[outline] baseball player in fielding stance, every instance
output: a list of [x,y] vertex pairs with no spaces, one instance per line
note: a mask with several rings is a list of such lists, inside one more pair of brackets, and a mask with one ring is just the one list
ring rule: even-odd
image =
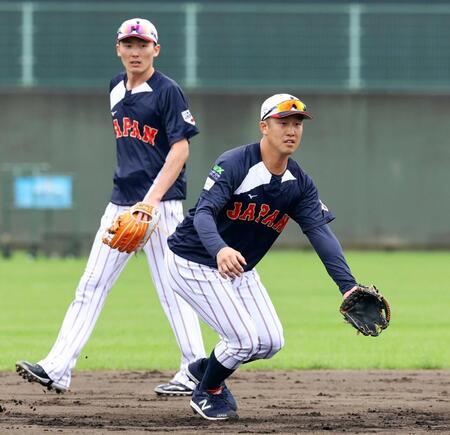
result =
[[117,54],[126,70],[112,79],[110,85],[110,106],[117,147],[117,166],[115,171],[112,196],[103,216],[93,244],[86,268],[77,288],[75,298],[69,307],[58,336],[49,354],[36,364],[21,361],[16,364],[17,372],[30,381],[34,381],[58,392],[65,392],[70,386],[72,370],[83,347],[89,338],[109,292],[130,258],[131,254],[113,249],[102,241],[106,231],[110,228],[116,217],[136,203],[143,202],[158,209],[161,217],[159,227],[143,247],[160,301],[171,325],[182,354],[180,370],[169,383],[157,386],[155,390],[157,394],[178,395],[191,395],[195,385],[186,375],[186,368],[189,363],[205,356],[201,333],[197,316],[190,306],[173,291],[167,277],[164,259],[167,248],[167,237],[183,219],[182,201],[186,196],[185,164],[189,153],[189,141],[198,131],[182,90],[175,82],[154,68],[154,60],[160,53],[157,30],[151,22],[145,19],[135,18],[126,21],[119,27],[116,42]]
[[219,334],[220,340],[208,358],[202,358],[188,365],[188,375],[196,385],[190,404],[194,411],[209,420],[223,420],[237,417],[237,402],[224,382],[243,362],[270,358],[280,350],[284,343],[282,326],[269,296],[255,268],[283,230],[290,217],[299,224],[342,294],[347,294],[358,286],[345,260],[341,246],[328,225],[334,217],[320,200],[314,182],[290,156],[300,146],[305,120],[312,118],[301,101],[292,95],[276,94],[264,101],[261,108],[260,125],[262,139],[258,142],[232,149],[220,155],[208,176],[198,202],[168,240],[170,250],[166,257],[171,285],[196,311],[201,318]]

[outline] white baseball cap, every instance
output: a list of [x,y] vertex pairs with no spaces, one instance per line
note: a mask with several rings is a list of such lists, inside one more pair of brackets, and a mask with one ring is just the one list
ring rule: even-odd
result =
[[306,105],[301,100],[294,96],[289,94],[275,94],[264,101],[261,107],[261,121],[270,117],[281,118],[298,114],[308,119],[312,119],[312,115],[306,111]]
[[131,37],[136,37],[147,41],[154,42],[156,45],[158,42],[158,34],[156,28],[149,20],[140,18],[135,18],[124,21],[117,31],[117,41],[123,40],[123,39]]

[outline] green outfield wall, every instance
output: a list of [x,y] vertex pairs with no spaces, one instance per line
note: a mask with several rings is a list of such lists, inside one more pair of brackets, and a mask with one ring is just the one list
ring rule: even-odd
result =
[[[296,93],[305,101],[316,118],[306,123],[302,145],[296,156],[301,165],[316,181],[323,201],[337,217],[332,226],[344,245],[350,247],[450,247],[450,100],[448,95],[410,94],[312,94],[293,89],[274,89],[270,92],[254,94],[187,93],[201,133],[193,139],[187,172],[189,181],[186,209],[192,205],[216,156],[226,149],[259,139],[258,118],[260,102],[272,93],[283,91]],[[44,239],[49,252],[69,251],[76,245],[79,252],[87,252],[110,193],[115,161],[115,147],[106,88],[104,92],[54,92],[14,90],[1,92],[0,97],[2,103],[0,159],[0,243],[12,243],[16,246],[27,246],[31,240],[40,248]],[[13,177],[34,174],[70,174],[73,178],[74,208],[67,210],[39,210],[19,209],[14,206]],[[278,243],[295,247],[308,244],[295,225],[289,224]]]

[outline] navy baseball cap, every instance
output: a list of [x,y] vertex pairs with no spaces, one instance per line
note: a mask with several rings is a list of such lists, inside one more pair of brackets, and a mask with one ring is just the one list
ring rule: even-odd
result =
[[126,38],[133,37],[139,38],[147,41],[154,42],[156,45],[158,42],[158,34],[155,26],[148,20],[140,18],[134,18],[125,21],[122,23],[117,32],[117,42]]
[[281,118],[297,114],[302,116],[307,119],[312,119],[312,115],[306,111],[306,105],[295,96],[288,94],[275,94],[264,101],[261,107],[261,121],[262,121],[270,117],[277,118]]

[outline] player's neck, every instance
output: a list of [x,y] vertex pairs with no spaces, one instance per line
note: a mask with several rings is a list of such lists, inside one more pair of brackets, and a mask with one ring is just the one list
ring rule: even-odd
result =
[[126,86],[127,90],[131,90],[139,86],[145,82],[149,80],[154,73],[155,70],[152,66],[150,69],[145,71],[146,72],[139,73],[135,73],[127,71],[127,81]]
[[260,143],[260,148],[261,152],[262,160],[269,172],[275,175],[282,175],[286,171],[289,157],[288,155],[282,154],[271,148],[265,139],[262,139]]

